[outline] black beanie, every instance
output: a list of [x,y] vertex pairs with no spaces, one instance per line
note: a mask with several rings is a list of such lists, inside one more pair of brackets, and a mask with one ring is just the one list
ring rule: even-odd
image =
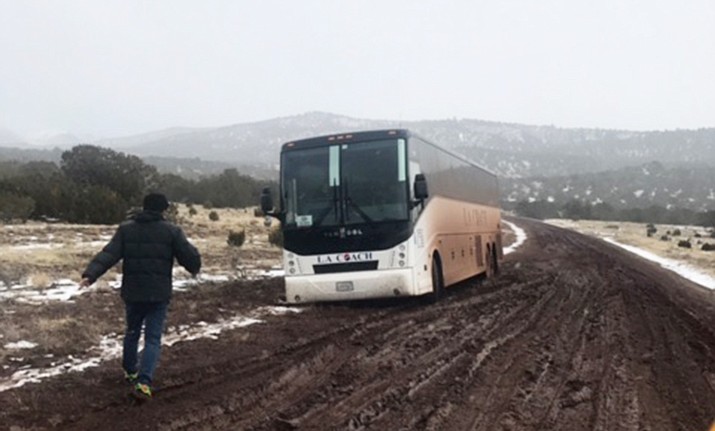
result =
[[162,212],[166,210],[169,207],[169,203],[165,195],[160,193],[150,193],[144,197],[143,204],[143,209],[151,211]]

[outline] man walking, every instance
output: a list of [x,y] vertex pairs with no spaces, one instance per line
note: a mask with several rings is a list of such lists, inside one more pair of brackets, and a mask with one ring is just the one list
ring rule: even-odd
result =
[[[123,347],[123,367],[126,380],[133,385],[133,396],[142,399],[151,399],[153,375],[160,355],[162,334],[167,311],[172,292],[172,271],[174,259],[195,277],[201,267],[201,258],[196,248],[189,243],[181,228],[164,219],[163,212],[170,206],[164,194],[152,193],[144,197],[143,211],[120,225],[109,243],[91,261],[82,275],[81,287],[86,287],[92,284],[122,258],[123,262],[121,296],[125,303],[126,319],[126,330]],[[145,344],[140,362],[138,356],[138,343],[144,325]]]

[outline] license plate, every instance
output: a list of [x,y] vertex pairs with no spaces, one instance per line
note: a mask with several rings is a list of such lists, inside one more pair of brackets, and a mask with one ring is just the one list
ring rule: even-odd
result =
[[346,292],[353,291],[354,289],[353,282],[351,281],[346,281],[344,282],[336,282],[336,291],[339,292]]

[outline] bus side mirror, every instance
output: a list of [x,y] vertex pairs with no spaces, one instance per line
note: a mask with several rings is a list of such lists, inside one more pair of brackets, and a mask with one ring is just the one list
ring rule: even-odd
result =
[[264,214],[268,215],[273,212],[274,206],[272,196],[270,189],[267,187],[263,189],[261,194],[260,201],[261,209]]
[[424,174],[417,174],[415,177],[414,187],[414,191],[415,199],[419,201],[423,201],[429,196],[427,182]]

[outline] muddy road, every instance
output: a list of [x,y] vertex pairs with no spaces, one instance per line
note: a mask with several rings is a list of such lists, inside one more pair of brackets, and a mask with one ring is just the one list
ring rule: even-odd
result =
[[[470,280],[451,290],[439,304],[426,306],[414,301],[306,306],[301,313],[270,317],[263,323],[225,333],[219,339],[181,343],[165,349],[156,378],[159,389],[151,403],[133,406],[119,377],[119,361],[78,373],[74,373],[0,393],[0,427],[9,429],[316,430],[707,430],[715,416],[715,296],[683,279],[601,241],[542,224],[518,220],[530,237],[524,245],[504,260],[500,277],[484,282]],[[247,307],[264,306],[281,293],[281,281],[261,286],[261,294],[247,294],[242,304]]]

